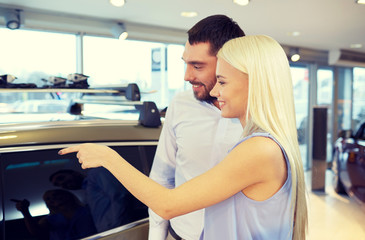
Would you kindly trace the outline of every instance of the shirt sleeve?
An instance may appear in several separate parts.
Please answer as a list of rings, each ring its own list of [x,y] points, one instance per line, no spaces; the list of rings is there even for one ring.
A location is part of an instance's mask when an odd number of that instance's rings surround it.
[[[109,171],[102,167],[89,169],[86,180],[86,192],[87,202],[92,212],[91,211],[98,232],[106,231],[112,228],[117,227],[130,222],[130,217],[129,210],[131,206],[130,194],[124,187]]]
[[[148,209],[149,213],[149,233],[148,240],[165,240],[167,236],[168,227],[169,225],[169,221],[165,220],[155,213],[150,209]]]
[[[176,142],[176,137],[174,132],[173,121],[173,117],[172,115],[174,107],[174,103],[171,103],[167,110],[165,119],[159,140],[155,156],[150,174],[150,178],[162,185],[168,188],[174,188],[175,186],[176,153],[177,149]],[[167,220],[165,220],[149,209],[149,239],[152,240],[164,240],[166,239],[169,223]]]

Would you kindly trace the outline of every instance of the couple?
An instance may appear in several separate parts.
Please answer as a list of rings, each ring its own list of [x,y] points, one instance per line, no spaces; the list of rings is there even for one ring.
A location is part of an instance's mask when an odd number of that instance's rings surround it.
[[[212,101],[220,108],[222,117],[238,119],[243,129],[242,137],[232,149],[226,157],[208,171],[173,189],[167,189],[139,172],[113,150],[103,145],[84,144],[60,150],[61,155],[76,152],[82,168],[105,167],[134,195],[156,213],[165,219],[170,219],[205,207],[205,223],[201,239],[305,239],[307,219],[304,178],[296,131],[293,92],[290,70],[286,54],[276,41],[266,36],[246,36],[228,40],[217,53],[216,74],[217,82],[211,90]],[[198,72],[205,66],[188,60],[187,50],[195,47],[187,42],[183,59],[188,64],[185,79],[189,78],[189,66]],[[194,92],[198,95],[205,86],[198,83],[193,83]]]

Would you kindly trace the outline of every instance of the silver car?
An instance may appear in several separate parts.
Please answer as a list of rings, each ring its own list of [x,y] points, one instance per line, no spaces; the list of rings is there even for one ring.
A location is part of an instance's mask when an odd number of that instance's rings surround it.
[[[148,232],[147,207],[136,199],[105,169],[99,168],[88,170],[83,170],[74,155],[61,156],[56,153],[62,148],[81,143],[88,142],[104,144],[113,148],[144,174],[148,175],[150,171],[161,129],[161,126],[145,126],[141,120],[115,120],[96,119],[92,120],[63,121],[51,122],[6,124],[0,125],[0,140],[1,208],[0,228],[2,239],[78,239],[82,238],[91,239],[103,238],[108,239],[116,238],[121,239],[147,239]]]

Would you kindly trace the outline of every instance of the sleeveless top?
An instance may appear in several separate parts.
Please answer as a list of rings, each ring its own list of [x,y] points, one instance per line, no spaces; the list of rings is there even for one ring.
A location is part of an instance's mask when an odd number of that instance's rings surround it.
[[[248,139],[257,136],[270,138],[280,146],[287,164],[287,178],[283,186],[271,197],[263,201],[256,201],[249,198],[240,192],[225,200],[219,203],[205,209],[205,224],[203,232],[200,238],[202,240],[279,240],[292,239],[293,224],[292,219],[291,199],[292,195],[291,186],[292,184],[291,171],[287,155],[280,143],[268,133],[254,133],[242,139],[231,149]]]

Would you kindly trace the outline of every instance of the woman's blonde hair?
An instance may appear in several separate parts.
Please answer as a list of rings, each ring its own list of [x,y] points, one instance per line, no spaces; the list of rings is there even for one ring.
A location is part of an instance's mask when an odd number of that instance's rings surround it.
[[[293,239],[298,240],[303,240],[306,236],[308,219],[306,194],[303,167],[297,137],[292,80],[291,75],[290,68],[286,54],[280,44],[270,37],[262,35],[256,36],[247,36],[234,39],[227,42],[218,53],[217,57],[223,59],[237,69],[249,75],[249,86],[246,119],[246,125],[244,128],[244,137],[256,131],[262,131],[270,133],[283,147],[289,159],[292,178],[292,203],[291,203],[293,215]]]

